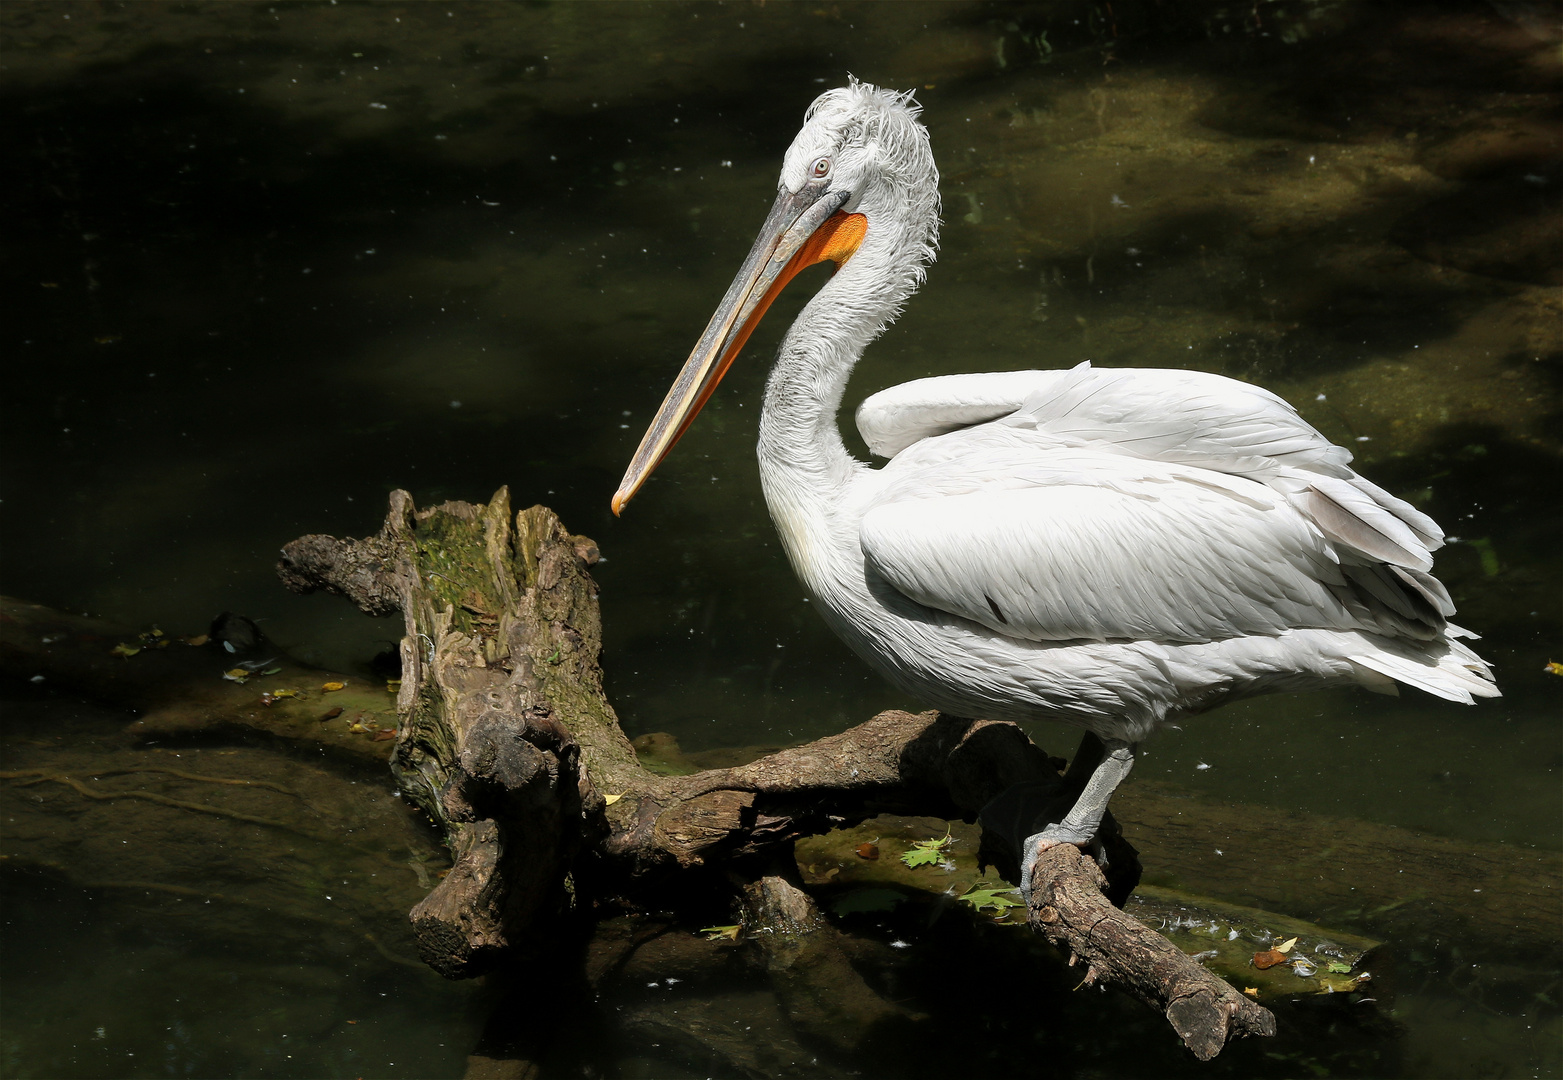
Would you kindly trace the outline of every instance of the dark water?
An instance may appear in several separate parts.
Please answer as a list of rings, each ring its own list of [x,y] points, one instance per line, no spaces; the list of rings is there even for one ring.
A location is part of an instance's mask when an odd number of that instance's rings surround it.
[[[329,598],[287,595],[270,572],[279,545],[306,532],[362,535],[378,528],[388,490],[479,501],[505,483],[519,505],[543,501],[599,542],[610,692],[630,734],[668,730],[688,749],[793,742],[838,730],[902,701],[837,644],[802,601],[763,510],[752,451],[764,358],[809,290],[805,279],[782,300],[694,429],[621,521],[607,507],[625,462],[769,206],[778,163],[810,99],[848,75],[919,92],[944,179],[944,246],[925,290],[863,361],[848,398],[924,374],[1093,363],[1193,367],[1261,382],[1292,401],[1376,480],[1424,508],[1457,537],[1438,566],[1507,696],[1469,709],[1409,694],[1395,702],[1344,692],[1265,700],[1223,710],[1152,742],[1136,773],[1215,797],[1413,828],[1469,842],[1563,848],[1559,680],[1542,669],[1563,654],[1558,612],[1559,376],[1563,344],[1559,7],[1543,3],[991,4],[11,4],[0,11],[5,308],[0,591],[62,608],[192,634],[224,608],[249,614],[296,657],[355,671],[400,631]],[[152,932],[121,892],[18,871],[6,877],[4,1069],[8,1075],[459,1075],[488,1002],[321,932],[303,963],[227,946],[221,923]],[[1496,940],[1406,951],[1399,996],[1383,1027],[1242,1049],[1211,1069],[1230,1075],[1557,1075],[1563,1068],[1556,957],[1514,957]],[[1051,1053],[1076,1075],[1134,1076],[1144,1060],[1102,1047],[1128,1030],[1165,1072],[1188,1064],[1132,1003],[1052,996],[1069,1024],[985,1028],[986,1071],[1016,1071]],[[19,685],[7,710],[6,769],[27,769],[49,737],[120,753],[114,716]],[[938,987],[959,979],[1014,1002],[1022,972],[968,970],[959,952],[907,962],[938,1037],[959,1045],[977,1020],[969,1003]],[[640,1044],[600,1018],[608,1034],[557,1071],[700,1076],[705,1064]],[[1497,994],[1471,990],[1468,953],[1509,972]],[[893,1058],[900,1072],[962,1066],[933,1053]],[[1067,753],[1068,733],[1037,729],[1042,746]]]

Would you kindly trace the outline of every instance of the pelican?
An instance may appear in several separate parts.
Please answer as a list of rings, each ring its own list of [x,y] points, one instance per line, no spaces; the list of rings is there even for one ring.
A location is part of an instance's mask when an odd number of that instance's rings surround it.
[[[784,159],[775,203],[746,259],[641,441],[611,505],[619,514],[694,420],[775,296],[802,267],[829,260],[837,268],[787,330],[766,386],[758,440],[759,471],[769,510],[795,572],[834,632],[895,687],[951,715],[1021,721],[1050,719],[1083,728],[1100,738],[1104,752],[1072,809],[1023,841],[1023,886],[1040,852],[1058,843],[1090,846],[1113,791],[1130,771],[1138,744],[1161,726],[1239,697],[1344,684],[1395,694],[1397,682],[1458,703],[1498,695],[1488,665],[1459,639],[1475,636],[1447,621],[1455,606],[1430,569],[1444,535],[1432,519],[1352,471],[1351,454],[1308,425],[1286,401],[1262,388],[1200,371],[1090,367],[939,376],[895,386],[865,399],[855,417],[867,446],[889,462],[877,469],[850,456],[835,419],[854,365],[921,283],[937,248],[940,201],[929,137],[913,98],[854,80],[815,99]]]

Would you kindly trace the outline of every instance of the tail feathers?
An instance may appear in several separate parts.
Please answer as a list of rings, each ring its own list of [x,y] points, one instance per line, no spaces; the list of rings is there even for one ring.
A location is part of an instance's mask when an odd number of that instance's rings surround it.
[[[1473,705],[1476,699],[1502,696],[1495,684],[1489,665],[1459,640],[1442,640],[1443,652],[1428,656],[1428,644],[1408,641],[1376,639],[1374,651],[1349,655],[1348,660],[1363,669],[1361,681],[1371,689],[1380,689],[1383,681],[1377,676],[1385,676],[1443,699]]]

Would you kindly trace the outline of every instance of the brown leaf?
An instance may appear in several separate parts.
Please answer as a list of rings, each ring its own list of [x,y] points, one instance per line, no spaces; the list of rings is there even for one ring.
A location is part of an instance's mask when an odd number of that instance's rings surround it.
[[[856,847],[856,854],[861,858],[868,860],[877,860],[880,856],[878,845],[870,842],[866,842]]]
[[[1263,970],[1286,962],[1286,957],[1284,953],[1273,949],[1255,953],[1252,962],[1255,967]]]
[[[325,712],[320,719],[322,723],[339,717],[344,711],[342,707],[336,706]]]
[[[396,738],[397,734],[394,730],[383,729],[376,732],[372,740],[376,742],[392,740]]]

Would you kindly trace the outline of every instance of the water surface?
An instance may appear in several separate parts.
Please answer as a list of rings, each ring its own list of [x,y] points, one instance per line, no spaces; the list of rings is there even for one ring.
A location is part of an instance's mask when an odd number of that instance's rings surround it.
[[[388,491],[406,487],[421,505],[509,488],[518,506],[543,501],[599,543],[610,693],[630,734],[673,732],[687,749],[804,741],[909,702],[887,688],[824,630],[793,581],[763,508],[752,454],[764,361],[817,276],[784,295],[704,415],[621,520],[607,509],[625,462],[770,205],[779,160],[812,96],[852,75],[919,93],[943,176],[943,249],[924,290],[860,365],[847,401],[924,374],[1077,364],[1195,367],[1268,385],[1356,455],[1361,469],[1458,535],[1437,566],[1507,695],[1470,709],[1409,693],[1394,701],[1343,690],[1227,707],[1150,743],[1135,774],[1217,798],[1556,851],[1563,843],[1556,677],[1542,671],[1560,648],[1557,596],[1560,314],[1559,62],[1556,8],[1543,4],[949,4],[9,4],[0,16],[6,295],[0,590],[65,609],[193,634],[220,610],[244,611],[294,656],[356,671],[400,631],[329,598],[287,595],[270,572],[279,545],[306,532],[362,535],[379,528]],[[225,959],[213,936],[143,941],[133,906],[110,892],[23,877],[7,910],[7,999],[23,984],[35,1011],[7,1009],[6,1070],[16,1075],[457,1075],[472,1040],[470,988],[430,985],[382,957],[340,983],[318,956],[289,970],[344,1019],[388,994],[375,1062],[342,1055],[339,1026],[319,1025],[311,1053],[286,1058],[298,992],[276,974],[240,975],[242,996],[211,990],[219,970],[277,963],[274,957]],[[1381,1075],[1556,1075],[1560,1066],[1555,968],[1485,941],[1475,963],[1513,967],[1496,997],[1471,990],[1459,942],[1407,946],[1394,1024],[1365,1043],[1391,1055],[1310,1058],[1326,1071]],[[116,727],[114,717],[17,686],[5,768],[29,768],[32,725],[56,725],[84,744]],[[1301,1049],[1286,1041],[1231,1056],[1237,1073],[1295,1075]],[[589,1068],[654,1076],[701,1064],[606,1048]],[[156,1026],[188,1032],[158,1051],[114,1038]],[[1128,1059],[1082,1056],[1080,1070],[1130,1076]],[[1020,1068],[1016,1040],[995,1035],[995,1070]],[[1040,726],[1032,735],[1053,753],[1069,753],[1072,734]],[[223,1021],[270,1009],[281,1019],[250,1028]]]

